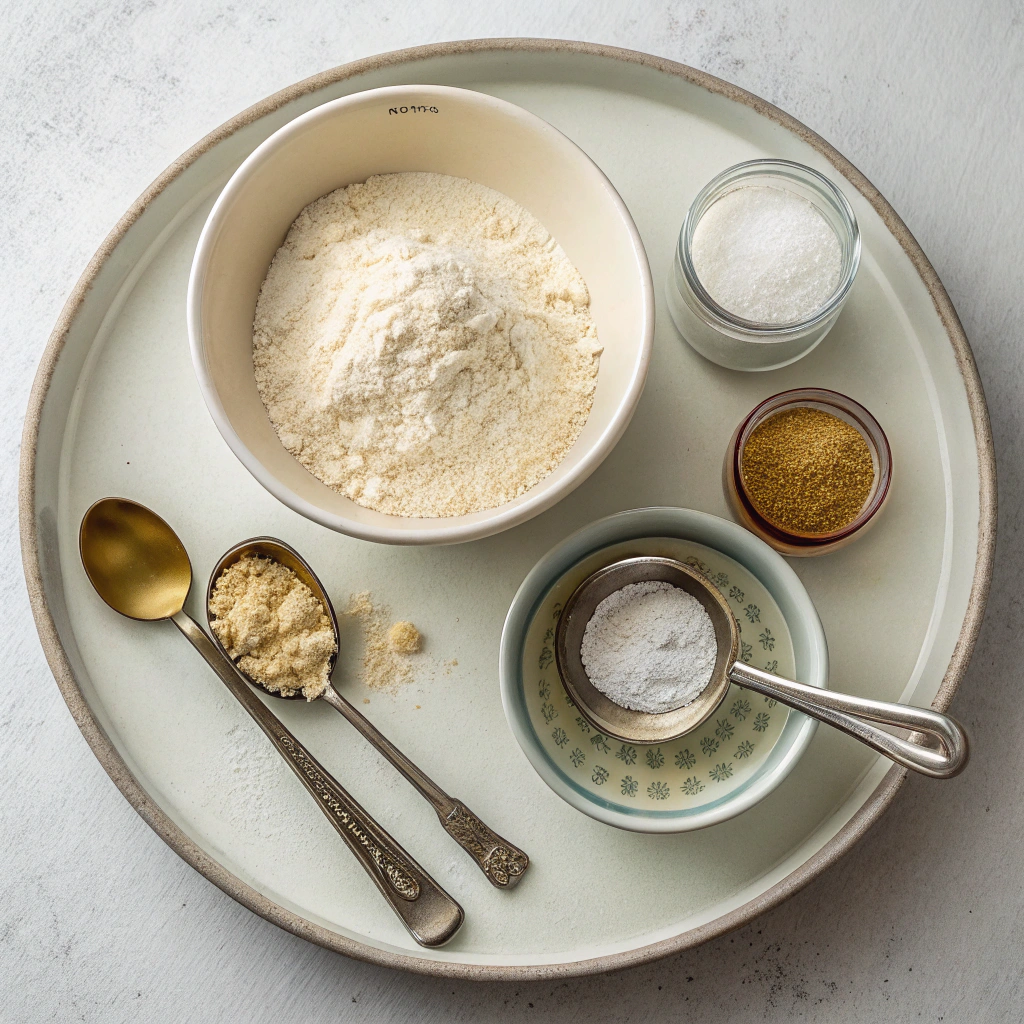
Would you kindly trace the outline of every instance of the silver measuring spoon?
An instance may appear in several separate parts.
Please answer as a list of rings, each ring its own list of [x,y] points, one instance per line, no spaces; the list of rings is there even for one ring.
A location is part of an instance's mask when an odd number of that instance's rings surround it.
[[[343,715],[413,786],[432,806],[446,832],[466,851],[495,887],[507,889],[517,885],[529,863],[527,855],[492,830],[459,800],[448,795],[391,742],[364,716],[329,683],[321,698]],[[250,554],[272,559],[292,570],[311,590],[326,610],[334,631],[336,651],[330,662],[329,673],[334,671],[339,643],[339,632],[336,614],[327,592],[314,572],[298,552],[280,540],[268,537],[258,537],[243,542],[227,551],[214,568],[207,590],[207,616],[210,621],[210,598],[217,580],[230,565]],[[306,699],[299,693],[286,698],[279,693],[260,687],[263,692],[285,699]],[[214,638],[226,658],[227,654],[214,632]]]
[[[235,665],[183,609],[191,585],[192,571],[186,549],[169,525],[151,510],[126,498],[106,498],[94,504],[84,515],[80,530],[80,552],[87,575],[100,597],[118,613],[140,621],[172,620],[273,743],[418,943],[427,947],[438,947],[452,938],[464,920],[463,910],[351,795],[333,778],[256,696]]]
[[[621,560],[592,574],[577,587],[562,610],[556,630],[555,646],[558,669],[563,685],[585,718],[604,734],[629,742],[644,744],[666,743],[695,729],[713,714],[725,698],[731,682],[767,696],[849,734],[899,764],[932,778],[952,778],[965,768],[969,755],[968,739],[962,727],[950,717],[928,709],[858,697],[795,682],[738,661],[741,640],[737,620],[723,595],[705,578],[685,564],[663,557],[643,556]],[[718,652],[709,684],[690,704],[661,714],[643,713],[618,706],[592,685],[581,660],[581,647],[585,628],[600,601],[626,585],[646,581],[665,581],[693,595],[706,608],[715,630]],[[911,731],[907,739],[893,734],[872,723]]]

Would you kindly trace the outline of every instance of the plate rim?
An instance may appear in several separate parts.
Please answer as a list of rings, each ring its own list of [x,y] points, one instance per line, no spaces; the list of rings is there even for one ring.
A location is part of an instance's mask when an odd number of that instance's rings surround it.
[[[533,980],[582,976],[640,965],[691,948],[745,924],[795,894],[846,853],[889,806],[907,775],[907,769],[894,765],[847,823],[804,863],[757,896],[712,921],[637,948],[564,963],[534,964],[475,964],[438,960],[380,949],[318,925],[268,899],[211,858],[150,799],[104,733],[79,688],[46,599],[42,577],[43,552],[37,528],[35,468],[41,418],[50,384],[72,325],[95,279],[124,236],[149,205],[200,157],[239,130],[300,97],[352,77],[421,60],[487,52],[561,53],[611,59],[667,74],[748,107],[792,133],[816,150],[869,202],[904,251],[923,282],[952,347],[970,410],[979,468],[979,521],[975,566],[967,606],[951,658],[931,707],[946,711],[966,671],[981,628],[993,572],[997,505],[994,445],[986,402],[974,355],[954,307],[933,266],[902,219],[860,170],[815,132],[765,99],[702,70],[639,51],[590,42],[526,37],[496,37],[442,42],[389,51],[337,66],[304,79],[255,103],[219,126],[170,164],[129,207],[93,255],[64,305],[41,356],[30,393],[21,440],[18,495],[19,531],[27,593],[44,654],[67,706],[97,760],[135,811],[178,855],[238,903],[297,936],[361,961],[429,975],[477,980]]]

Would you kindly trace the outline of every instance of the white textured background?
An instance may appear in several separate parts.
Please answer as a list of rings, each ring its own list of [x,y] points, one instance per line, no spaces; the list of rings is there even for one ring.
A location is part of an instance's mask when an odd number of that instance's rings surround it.
[[[1024,1015],[1024,747],[1021,742],[1022,550],[1020,480],[1024,223],[1024,7],[1018,0],[830,3],[644,0],[488,0],[476,4],[369,0],[88,2],[30,1],[0,9],[0,326],[4,351],[0,369],[0,585],[4,704],[0,712],[0,1018],[4,1021],[682,1021],[1020,1021]],[[65,298],[98,244],[135,197],[177,155],[240,109],[302,77],[375,52],[439,40],[507,34],[573,38],[643,49],[711,71],[773,101],[819,132],[867,174],[909,224],[946,284],[974,346],[992,413],[1000,475],[1000,539],[988,620],[954,709],[974,734],[975,757],[965,776],[943,784],[912,778],[864,843],[811,886],[752,925],[696,950],[627,973],[553,984],[474,984],[413,977],[359,964],[295,939],[244,910],[178,859],[137,817],[99,767],[67,712],[41,655],[22,584],[16,533],[16,469],[22,416],[36,363]]]

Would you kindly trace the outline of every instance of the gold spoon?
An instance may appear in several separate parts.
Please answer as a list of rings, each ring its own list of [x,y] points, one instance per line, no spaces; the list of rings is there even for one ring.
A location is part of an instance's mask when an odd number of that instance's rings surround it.
[[[760,693],[841,730],[902,765],[932,778],[952,778],[966,767],[969,754],[967,735],[954,719],[928,709],[858,697],[795,682],[738,661],[740,638],[738,623],[723,595],[699,573],[677,560],[652,556],[626,558],[595,572],[577,587],[562,610],[556,630],[555,649],[559,674],[564,687],[584,717],[602,733],[629,742],[644,744],[664,743],[688,733],[706,721],[722,703],[732,683]],[[615,704],[592,684],[582,663],[581,646],[586,627],[600,601],[626,585],[644,581],[664,581],[685,591],[701,602],[712,621],[718,648],[716,663],[706,688],[688,704],[657,715],[628,709]],[[907,740],[870,723],[910,730]],[[920,741],[926,736],[940,748]]]
[[[127,499],[107,498],[95,503],[84,515],[80,531],[80,551],[86,573],[101,598],[118,613],[142,621],[172,620],[262,729],[320,807],[418,943],[428,947],[440,946],[452,938],[464,920],[463,910],[391,836],[334,779],[262,703],[232,663],[183,609],[193,574],[185,547],[168,524],[148,508]]]
[[[329,683],[320,697],[342,714],[413,786],[432,806],[445,830],[471,857],[496,888],[512,888],[519,882],[529,863],[527,855],[493,831],[459,800],[451,797],[439,787]],[[216,582],[229,566],[246,556],[255,555],[276,561],[293,571],[310,589],[326,611],[333,628],[336,648],[329,665],[329,674],[333,672],[339,647],[339,630],[335,611],[325,589],[316,575],[300,554],[284,542],[268,537],[259,537],[245,541],[226,552],[214,568],[207,589],[207,617],[214,639],[224,656],[229,657],[212,626],[210,600]],[[305,699],[300,692],[285,698],[281,693],[259,687],[262,691],[284,699]]]

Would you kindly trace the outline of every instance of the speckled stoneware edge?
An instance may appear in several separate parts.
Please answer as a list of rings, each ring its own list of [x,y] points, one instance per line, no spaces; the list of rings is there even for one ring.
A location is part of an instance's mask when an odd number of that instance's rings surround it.
[[[749,902],[707,924],[632,951],[557,965],[521,966],[470,965],[423,960],[370,947],[307,921],[270,901],[211,859],[148,798],[99,726],[77,684],[43,591],[41,563],[46,554],[37,530],[35,468],[40,421],[52,377],[71,326],[93,281],[130,227],[171,182],[223,139],[297,98],[344,79],[424,59],[486,52],[583,54],[642,66],[677,78],[744,105],[796,135],[826,158],[871,204],[919,273],[947,334],[961,375],[972,418],[979,466],[979,533],[976,563],[968,605],[952,657],[932,707],[946,710],[967,668],[982,622],[993,569],[996,519],[995,459],[988,412],[974,357],[954,307],[931,264],[902,220],[863,174],[816,133],[765,100],[709,74],[669,60],[626,49],[574,41],[518,38],[455,41],[396,51],[353,62],[309,78],[271,96],[226,122],[171,164],[134,203],[103,242],[69,296],[41,358],[29,400],[22,441],[19,489],[19,518],[26,585],[44,653],[72,715],[104,769],[142,818],[185,860],[226,893],[260,915],[299,936],[361,960],[420,973],[480,980],[543,979],[600,973],[641,964],[700,944],[742,925],[795,893],[851,848],[892,801],[907,772],[894,766],[844,827],[798,869]]]

